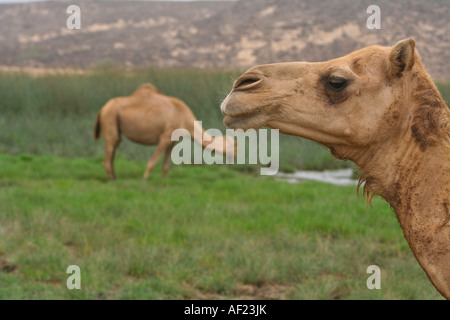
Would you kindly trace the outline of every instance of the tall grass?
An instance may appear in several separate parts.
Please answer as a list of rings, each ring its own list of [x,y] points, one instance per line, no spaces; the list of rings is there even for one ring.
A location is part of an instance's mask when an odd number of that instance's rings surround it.
[[[444,99],[448,107],[449,106],[450,108],[450,82],[446,82],[438,81],[436,84]]]
[[[25,73],[0,73],[0,152],[13,154],[28,153],[41,155],[48,154],[67,157],[76,156],[95,156],[103,153],[103,143],[93,142],[93,127],[96,115],[102,106],[113,97],[130,95],[141,84],[149,82],[155,85],[162,93],[182,99],[192,109],[198,120],[202,120],[204,128],[219,128],[224,134],[226,129],[222,122],[223,116],[218,107],[229,91],[234,80],[240,75],[241,71],[205,71],[194,69],[148,69],[136,72],[126,72],[114,69],[92,71],[86,74],[55,74],[36,77]],[[335,168],[348,165],[335,159],[326,150],[314,142],[292,137],[280,136],[280,161],[281,169],[292,169],[297,168],[312,169]],[[136,145],[124,139],[118,152],[133,160],[144,160],[149,158],[152,149]]]

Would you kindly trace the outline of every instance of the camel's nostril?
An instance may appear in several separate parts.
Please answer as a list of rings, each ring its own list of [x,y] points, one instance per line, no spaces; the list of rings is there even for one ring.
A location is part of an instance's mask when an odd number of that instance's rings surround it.
[[[243,90],[251,88],[252,86],[261,81],[261,79],[254,77],[244,77],[246,78],[239,79],[235,82],[234,89],[238,89]]]

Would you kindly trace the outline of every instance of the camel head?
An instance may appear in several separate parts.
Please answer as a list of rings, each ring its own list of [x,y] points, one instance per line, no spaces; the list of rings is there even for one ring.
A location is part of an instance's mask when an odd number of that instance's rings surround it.
[[[408,110],[402,107],[408,103],[406,96],[412,72],[422,72],[417,68],[423,68],[418,55],[415,50],[415,42],[411,38],[399,42],[393,47],[372,46],[355,51],[343,57],[325,62],[314,63],[300,62],[268,64],[251,68],[236,80],[231,91],[221,105],[221,111],[225,115],[224,124],[231,129],[257,129],[263,126],[278,129],[283,133],[295,135],[316,141],[326,146],[339,158],[351,159],[351,151],[358,147],[369,146],[377,142],[384,143],[386,139],[394,137],[401,126],[408,122]]]

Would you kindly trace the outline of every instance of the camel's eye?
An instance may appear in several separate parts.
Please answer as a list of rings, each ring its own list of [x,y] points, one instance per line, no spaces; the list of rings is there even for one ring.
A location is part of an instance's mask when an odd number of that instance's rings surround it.
[[[338,91],[345,89],[346,86],[347,88],[348,82],[345,78],[337,77],[333,77],[329,79],[327,83],[327,86],[332,89]]]

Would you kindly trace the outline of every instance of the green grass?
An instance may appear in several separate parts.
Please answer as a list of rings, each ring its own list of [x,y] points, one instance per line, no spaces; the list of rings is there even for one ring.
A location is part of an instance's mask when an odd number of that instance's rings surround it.
[[[311,182],[293,185],[276,181],[271,178],[242,174],[228,166],[182,166],[172,168],[166,181],[161,178],[161,168],[157,167],[147,183],[139,180],[146,164],[121,157],[117,160],[118,182],[109,182],[101,164],[101,156],[69,158],[23,154],[15,155],[0,155],[0,275],[0,299],[312,299],[441,299],[411,253],[393,213],[384,201],[375,198],[372,207],[367,207],[362,198],[357,198],[355,187],[341,187]],[[382,289],[373,291],[366,288],[367,267],[373,264],[380,266],[382,273]],[[78,265],[81,269],[81,290],[67,290],[68,265]]]
[[[445,82],[439,81],[441,82],[437,82],[436,84],[443,97],[446,102],[447,106],[450,106],[450,82]]]
[[[0,73],[0,225],[0,299],[337,299],[441,299],[411,253],[393,212],[385,202],[376,198],[370,208],[357,196],[355,188],[309,182],[293,185],[257,175],[257,166],[173,166],[166,181],[162,179],[159,164],[148,182],[142,182],[141,177],[153,148],[139,146],[124,139],[119,149],[116,164],[117,183],[110,183],[102,167],[103,142],[93,142],[93,127],[96,114],[103,104],[112,97],[131,94],[141,83],[152,82],[163,92],[184,99],[207,129],[213,127],[225,130],[218,106],[240,72],[161,69],[152,69],[127,73],[113,68],[82,75],[53,75],[33,77],[24,73]],[[280,166],[282,170],[338,168],[352,165],[333,159],[327,150],[312,142],[297,138],[280,135]],[[367,267],[374,263],[382,269],[382,289],[373,291],[366,289]],[[82,290],[66,289],[67,267],[74,264],[81,268]],[[448,104],[450,96],[450,84],[437,83]]]

